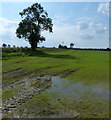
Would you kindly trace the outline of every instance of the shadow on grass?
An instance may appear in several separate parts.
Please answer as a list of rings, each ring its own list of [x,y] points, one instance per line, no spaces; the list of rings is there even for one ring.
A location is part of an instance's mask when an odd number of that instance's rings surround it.
[[[24,56],[22,57],[29,56],[44,57],[56,58],[67,59],[77,59],[75,57],[70,55],[56,54],[50,54],[45,52],[45,50],[37,50],[39,49],[33,50],[29,48],[4,48],[3,51],[2,58],[3,60],[10,59],[15,57]]]
[[[67,55],[61,55],[55,54],[57,55],[53,54],[49,54],[44,52],[45,51],[39,50],[34,50],[36,51],[29,50],[31,51],[25,51],[25,52],[28,56],[32,56],[43,57],[48,57],[55,58],[68,59],[77,59],[73,56]]]

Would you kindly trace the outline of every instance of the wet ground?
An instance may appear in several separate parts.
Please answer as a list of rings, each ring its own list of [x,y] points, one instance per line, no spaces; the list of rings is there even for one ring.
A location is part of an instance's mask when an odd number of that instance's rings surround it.
[[[62,95],[64,96],[78,98],[78,99],[82,97],[82,98],[91,97],[93,99],[102,99],[109,100],[109,91],[107,90],[105,90],[104,85],[101,83],[99,83],[95,85],[90,86],[86,85],[85,84],[80,82],[72,83],[71,84],[70,80],[62,78],[58,76],[53,76],[52,79],[52,83],[51,87],[46,91],[53,92],[57,92],[57,93]]]
[[[38,77],[34,77],[28,78],[30,77],[25,78],[20,81],[14,83],[6,87],[3,87],[3,91],[6,90],[10,90],[12,88],[16,88],[17,86],[21,86],[21,88],[19,92],[17,92],[19,93],[15,95],[10,98],[6,99],[3,98],[2,102],[3,104],[3,108],[2,110],[3,114],[11,113],[13,110],[14,109],[15,109],[20,105],[26,102],[34,96],[39,94],[40,92],[45,90],[45,89],[50,87],[51,85],[51,78],[52,77],[48,76],[43,77],[45,76],[40,77],[42,76],[36,76]]]
[[[21,88],[17,94],[7,99],[4,99],[3,102],[3,116],[7,116],[7,114],[13,114],[19,106],[21,106],[25,104],[36,96],[37,96],[43,92],[45,93],[45,92],[49,94],[52,98],[53,99],[58,97],[58,101],[62,100],[61,99],[61,98],[75,99],[80,102],[84,102],[90,99],[93,100],[99,100],[99,101],[103,100],[107,102],[109,102],[109,93],[108,89],[104,88],[104,85],[101,83],[95,85],[89,86],[81,82],[78,82],[72,83],[70,80],[62,78],[58,76],[54,76],[44,75],[46,76],[28,77],[23,79],[8,86],[3,87],[3,92],[12,88],[16,88],[17,86],[21,86]],[[77,112],[75,108],[71,110],[67,110],[67,107],[65,113],[63,112],[59,112],[55,113],[51,116],[48,115],[44,117],[64,117],[66,114],[70,116],[70,114],[74,117],[79,117],[79,113]],[[31,117],[34,117],[34,115],[31,115]],[[16,114],[16,116],[21,116]],[[39,109],[43,109],[45,108],[41,108]],[[36,117],[40,117],[39,115]],[[42,104],[42,100],[41,103],[39,104]],[[29,114],[28,116],[30,116]],[[72,103],[73,105],[73,102]],[[32,104],[33,106],[33,103]],[[69,111],[71,112],[68,112]]]

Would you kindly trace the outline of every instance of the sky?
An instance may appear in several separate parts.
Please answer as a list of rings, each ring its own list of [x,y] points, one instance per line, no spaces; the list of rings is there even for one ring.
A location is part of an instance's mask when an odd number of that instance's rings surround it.
[[[39,2],[48,13],[48,17],[52,18],[53,28],[53,33],[50,33],[46,31],[42,32],[42,34],[46,39],[46,41],[42,43],[39,43],[39,47],[45,46],[46,47],[58,47],[59,45],[60,44],[70,46],[70,43],[74,43],[74,47],[79,48],[105,48],[109,47],[109,3],[107,2]],[[0,46],[4,43],[9,44],[12,46],[14,45],[19,46],[23,46],[23,47],[27,46],[30,47],[30,44],[22,38],[22,39],[17,38],[15,32],[17,28],[19,23],[22,19],[19,14],[23,9],[28,7],[30,6],[35,2],[0,2]]]

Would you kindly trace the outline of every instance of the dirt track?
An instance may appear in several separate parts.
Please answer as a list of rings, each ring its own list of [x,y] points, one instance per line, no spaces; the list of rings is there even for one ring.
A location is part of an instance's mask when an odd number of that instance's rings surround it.
[[[7,99],[2,102],[3,103],[3,107],[2,112],[5,114],[12,112],[16,107],[26,102],[34,96],[38,94],[42,91],[51,86],[51,76],[44,76],[42,77],[38,76],[36,77],[30,78],[28,77],[23,79],[23,80],[16,82],[13,84],[3,88],[3,90],[7,90],[13,87],[18,87],[16,86],[20,85],[24,86],[24,89],[21,89],[19,93],[15,96],[14,96],[11,98]],[[36,84],[37,80],[39,84],[37,86]]]

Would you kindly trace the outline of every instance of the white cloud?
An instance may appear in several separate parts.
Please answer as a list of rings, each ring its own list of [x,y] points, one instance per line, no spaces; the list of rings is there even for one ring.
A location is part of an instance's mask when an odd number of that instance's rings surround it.
[[[81,30],[84,30],[88,28],[89,27],[88,23],[84,22],[77,22],[77,28]]]
[[[53,33],[44,32],[41,34],[46,37],[46,41],[41,44],[39,44],[39,46],[52,47],[58,47],[59,44],[62,44],[63,41],[65,46],[66,45],[69,46],[72,41],[75,45],[75,47],[108,47],[109,40],[108,37],[108,31],[107,27],[101,24],[102,23],[95,24],[94,22],[90,21],[83,21],[78,20],[77,23],[77,24],[58,24],[60,22],[54,24],[53,29]],[[18,39],[16,36],[15,31],[17,27],[18,21],[11,21],[7,19],[3,18],[0,18],[0,37],[2,34],[2,41],[1,46],[3,42],[4,43],[19,46],[29,46],[29,43],[27,42],[23,39]],[[79,30],[78,28],[79,25]],[[101,33],[103,34],[100,34]]]
[[[12,33],[10,34],[15,33],[18,23],[18,21],[12,21],[5,18],[0,18],[0,34],[2,35]]]
[[[104,26],[100,23],[95,25],[95,29],[94,32],[96,33],[100,33],[101,34],[107,32],[108,32],[108,28],[105,26]]]
[[[89,32],[89,34],[92,33],[93,34],[94,33],[98,34],[107,33],[108,31],[108,26],[106,26],[101,23],[94,22],[93,18],[91,21],[91,17],[90,19],[86,20],[88,19],[79,19],[78,23],[76,20],[76,27],[79,31],[80,33],[80,31],[83,32],[84,32],[88,34]],[[93,22],[92,23],[92,21],[93,21]],[[81,36],[81,35],[80,34],[80,36]],[[85,34],[85,36],[86,36],[86,35]]]
[[[79,34],[80,32],[79,36],[81,39],[81,46],[84,45],[82,46],[86,45],[88,47],[108,47],[109,45],[109,35],[108,26],[106,26],[101,23],[97,23],[90,21],[86,21],[86,23],[84,22],[82,23],[87,24],[87,27],[83,30],[84,29],[79,29]],[[82,25],[83,27],[83,24]]]
[[[18,26],[19,21],[12,21],[5,18],[2,18],[1,16],[0,21],[0,34],[2,41],[0,41],[0,45],[2,45],[4,43],[12,45],[20,46],[24,46],[29,45],[27,42],[22,39],[21,40],[17,38],[15,33]]]
[[[85,34],[81,34],[79,35],[82,39],[89,40],[93,39],[95,37],[93,35],[84,33]]]
[[[42,34],[46,37],[46,41],[39,46],[54,47],[58,47],[59,44],[63,44],[61,43],[64,42],[64,45],[70,46],[68,45],[72,42],[76,44],[79,37],[78,38],[79,35],[76,31],[76,26],[69,25],[65,24],[67,25],[60,25],[62,26],[58,25],[55,24],[53,28],[54,28],[53,31],[54,32],[50,34],[48,33],[47,35],[47,32],[45,32]]]
[[[54,28],[54,32],[53,34],[49,34],[45,33],[42,35],[46,36],[46,41],[44,43],[40,44],[40,46],[53,47],[58,47],[59,44],[63,44],[61,43],[64,42],[64,45],[70,46],[69,45],[72,41],[75,45],[75,47],[102,47],[100,48],[104,47],[108,47],[109,45],[108,30],[105,28],[108,28],[99,23],[97,24],[92,23],[94,22],[90,22],[86,24],[88,24],[88,27],[87,28],[83,30],[84,29],[78,29],[78,24],[73,25],[73,26],[69,24],[65,24],[60,26],[61,25],[56,25],[55,23]],[[102,29],[104,30],[104,35],[102,30]],[[93,31],[97,30],[96,31],[96,32]],[[98,29],[98,33],[97,31]],[[101,33],[103,34],[100,34]]]
[[[100,3],[98,8],[97,12],[100,12],[101,13],[109,16],[109,3]]]
[[[53,24],[62,25],[66,22],[67,22],[68,19],[70,19],[70,16],[57,15],[54,15],[53,20]]]

